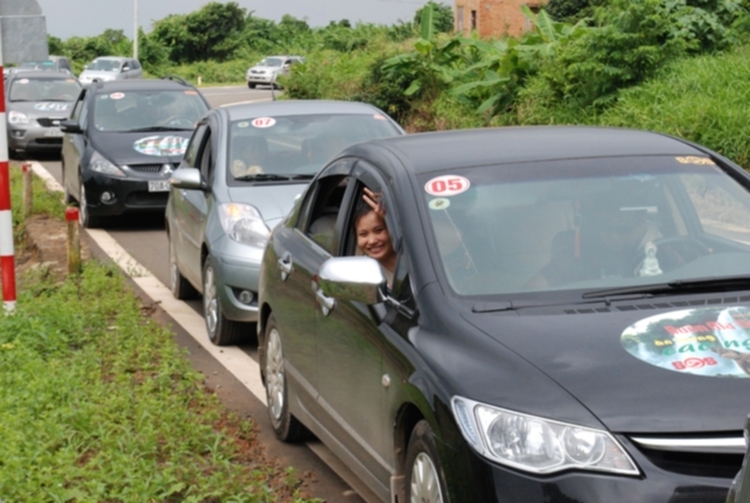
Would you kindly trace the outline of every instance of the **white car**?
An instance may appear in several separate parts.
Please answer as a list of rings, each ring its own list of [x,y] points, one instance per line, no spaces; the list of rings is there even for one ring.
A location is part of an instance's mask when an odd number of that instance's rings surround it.
[[[249,88],[253,89],[258,85],[266,85],[279,87],[276,82],[279,75],[288,75],[292,65],[305,62],[304,58],[300,56],[276,55],[278,56],[269,56],[265,58],[257,64],[249,68],[246,73],[246,80]]]
[[[105,81],[129,79],[142,77],[143,73],[142,67],[137,59],[122,57],[111,57],[98,57],[88,64],[80,75],[78,80],[83,84],[88,84],[95,81]]]

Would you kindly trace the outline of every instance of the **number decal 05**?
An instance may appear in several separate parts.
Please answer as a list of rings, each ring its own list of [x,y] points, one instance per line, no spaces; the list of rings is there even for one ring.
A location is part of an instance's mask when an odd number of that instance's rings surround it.
[[[429,194],[435,196],[452,196],[460,194],[466,191],[470,186],[470,181],[465,177],[457,175],[443,175],[429,180],[425,185],[425,191]]]

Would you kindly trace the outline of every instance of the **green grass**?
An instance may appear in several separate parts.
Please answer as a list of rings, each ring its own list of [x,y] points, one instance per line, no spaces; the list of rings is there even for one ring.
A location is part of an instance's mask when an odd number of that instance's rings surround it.
[[[246,447],[254,445],[253,423],[228,413],[216,396],[204,389],[204,376],[192,368],[170,331],[150,319],[119,270],[90,260],[81,273],[61,281],[37,269],[20,278],[16,314],[0,316],[0,469],[0,500],[6,502],[303,502],[298,493],[299,479],[291,472],[264,459],[258,449]],[[62,207],[57,193],[49,199],[45,189],[35,184],[35,209],[60,216]],[[13,175],[14,209],[20,201],[20,176]]]

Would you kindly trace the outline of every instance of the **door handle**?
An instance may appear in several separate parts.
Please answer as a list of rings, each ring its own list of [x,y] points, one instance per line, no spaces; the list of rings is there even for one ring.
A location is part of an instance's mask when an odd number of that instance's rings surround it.
[[[287,252],[276,262],[281,270],[281,277],[282,281],[285,281],[293,270],[293,265],[291,253]]]
[[[328,316],[334,308],[336,304],[336,300],[334,298],[326,296],[323,292],[321,288],[316,291],[316,296],[320,304],[322,312],[324,316]]]

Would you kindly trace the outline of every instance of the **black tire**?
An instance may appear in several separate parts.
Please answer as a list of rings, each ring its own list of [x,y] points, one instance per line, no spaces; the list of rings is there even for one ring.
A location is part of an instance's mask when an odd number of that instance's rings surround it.
[[[253,83],[248,82],[248,85],[249,89],[255,89],[257,84]]]
[[[420,420],[412,431],[407,449],[406,462],[405,487],[406,503],[419,503],[423,502],[436,503],[448,503],[449,501],[445,478],[432,431],[426,420]]]
[[[87,202],[86,197],[84,184],[81,182],[79,186],[79,218],[81,225],[85,228],[96,228],[101,226],[101,218],[90,215],[90,208]]]
[[[272,315],[267,322],[263,347],[260,353],[260,361],[267,398],[267,408],[272,427],[277,438],[284,442],[298,442],[308,438],[311,434],[298,419],[290,413],[288,402],[288,386],[284,366],[284,359],[281,338],[275,320]]]
[[[234,345],[242,341],[245,331],[249,331],[250,327],[246,324],[230,320],[225,317],[219,300],[211,256],[207,256],[204,263],[203,270],[203,313],[208,335],[212,343],[218,346]]]
[[[176,256],[171,236],[168,232],[170,272],[170,289],[173,295],[177,299],[182,300],[194,298],[197,296],[198,292],[188,280],[183,277],[180,271],[176,260]]]

